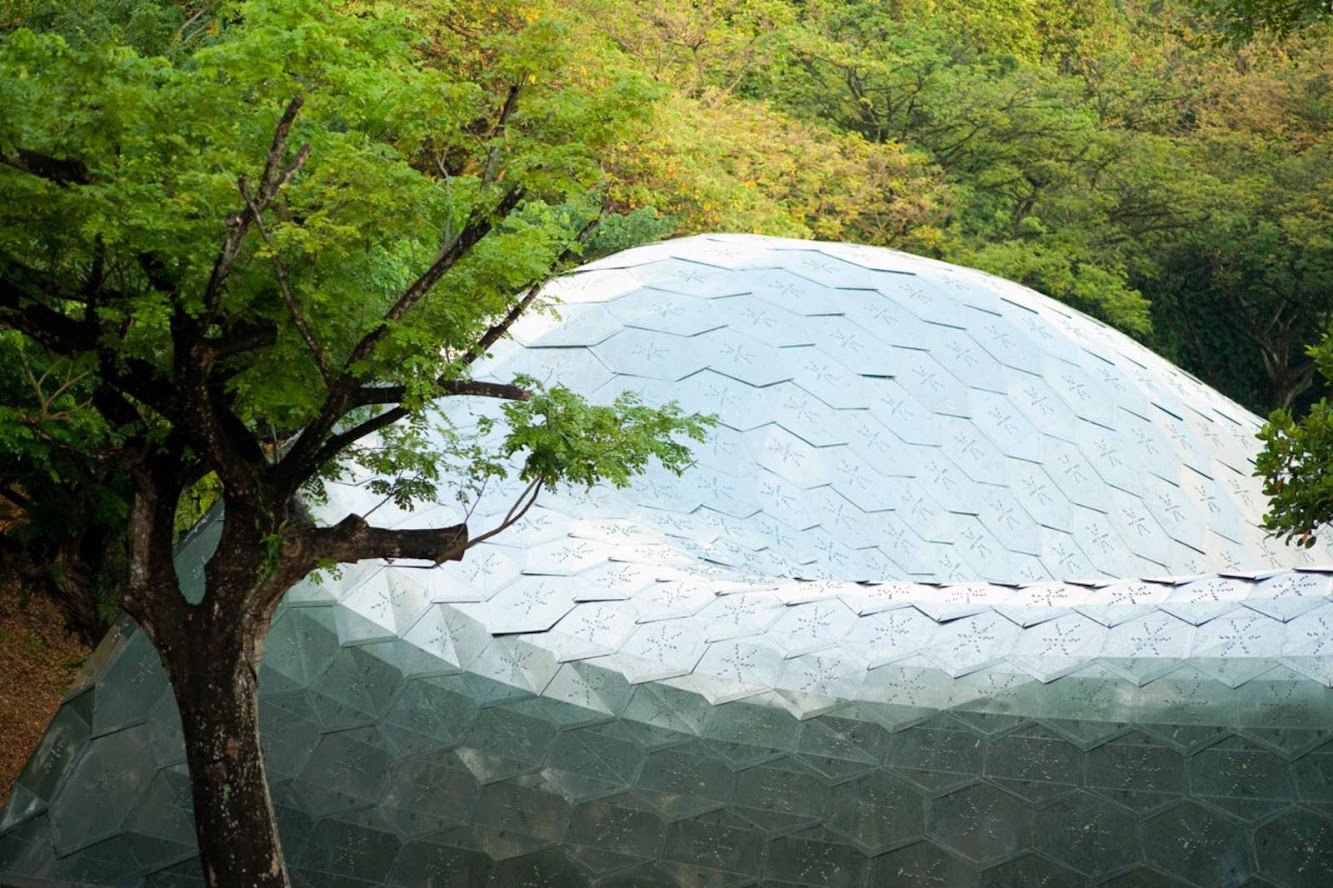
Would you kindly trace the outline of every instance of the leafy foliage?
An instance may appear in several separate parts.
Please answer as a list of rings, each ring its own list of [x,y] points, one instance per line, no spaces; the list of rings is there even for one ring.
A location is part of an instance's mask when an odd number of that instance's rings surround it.
[[[416,411],[440,391],[438,381],[466,378],[464,357],[520,293],[544,277],[596,206],[600,151],[653,93],[639,77],[579,74],[565,54],[562,27],[538,8],[452,6],[490,36],[475,39],[436,27],[422,45],[423,20],[413,11],[368,5],[344,15],[319,2],[289,1],[234,6],[237,25],[219,28],[190,51],[150,57],[109,38],[126,32],[100,22],[104,40],[19,29],[6,36],[0,97],[13,112],[0,127],[0,153],[71,158],[87,181],[75,187],[15,171],[0,175],[0,245],[9,275],[42,283],[59,312],[76,320],[95,310],[108,333],[98,347],[122,362],[145,361],[161,379],[173,361],[173,313],[203,319],[220,336],[275,330],[268,346],[223,358],[230,409],[275,451],[325,406],[331,374],[342,366],[359,383],[400,389],[402,405]],[[92,387],[56,385],[69,374],[95,374],[97,361],[90,351],[57,361],[5,414],[5,463],[21,474],[61,474],[51,462],[59,452],[112,452],[124,434],[168,434],[159,412],[141,407],[130,424],[111,423],[90,399]],[[296,94],[306,99],[293,133],[308,145],[308,157],[265,215],[215,305],[208,290],[228,215],[256,200],[262,161],[283,107]],[[525,197],[435,285],[446,297],[424,301],[414,310],[381,322],[438,248],[519,187]],[[413,498],[435,492],[422,471],[421,436],[389,434],[375,450],[374,467],[416,475]],[[32,346],[10,332],[5,357],[25,373]],[[502,128],[492,121],[516,83],[524,102]],[[101,286],[98,304],[64,296]],[[355,351],[371,330],[379,338],[373,350]]]
[[[733,229],[890,245],[977,267],[1041,290],[1127,330],[1256,410],[1307,401],[1312,397],[1310,365],[1301,351],[1329,319],[1320,259],[1328,152],[1328,44],[1321,24],[1290,37],[1219,42],[1217,24],[1187,3],[1167,2],[1148,11],[1100,0],[1071,4],[908,2],[667,2],[615,5],[616,15],[599,15],[605,3],[587,4],[589,28],[668,88],[639,139],[616,144],[614,205],[655,208],[685,231]]]
[[[1307,414],[1298,420],[1286,411],[1274,411],[1259,435],[1265,447],[1256,461],[1256,473],[1264,480],[1264,494],[1270,498],[1269,510],[1265,517],[1265,529],[1290,541],[1294,539],[1309,547],[1316,542],[1316,531],[1333,520],[1333,405],[1321,399]]]
[[[692,463],[689,447],[672,437],[679,433],[696,442],[704,440],[706,429],[715,424],[715,417],[685,416],[675,404],[659,409],[645,407],[634,393],[623,393],[609,406],[590,406],[565,386],[543,387],[528,377],[518,382],[535,393],[528,399],[504,404],[503,415],[514,432],[508,436],[501,450],[505,458],[526,452],[521,478],[552,488],[563,482],[590,487],[602,479],[623,488],[644,471],[650,460],[655,460],[678,475]]]
[[[1205,14],[1219,22],[1230,39],[1238,41],[1250,39],[1264,32],[1285,34],[1326,21],[1333,13],[1328,3],[1318,0],[1195,0],[1197,7]]]

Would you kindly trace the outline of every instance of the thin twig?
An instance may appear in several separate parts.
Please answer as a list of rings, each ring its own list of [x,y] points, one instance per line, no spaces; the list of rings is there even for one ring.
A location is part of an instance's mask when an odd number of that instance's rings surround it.
[[[47,400],[47,404],[53,403],[71,388],[79,382],[92,375],[90,371],[86,371],[72,375],[67,378],[50,396]],[[45,380],[45,373],[42,379]]]
[[[509,119],[516,110],[520,87],[516,84],[510,87],[497,122],[490,135],[490,144],[486,166],[481,181],[481,187],[483,191],[495,182],[499,164],[500,142],[504,137],[507,123]]]
[[[381,500],[361,516],[363,519],[367,519],[376,511],[393,498],[393,493],[389,492]],[[416,473],[412,478],[413,481],[420,479],[421,473]]]
[[[304,164],[311,151],[309,143],[303,146],[287,169],[281,169],[281,159],[290,130],[304,103],[304,96],[298,94],[291,100],[279,121],[264,167],[254,203],[261,212]],[[228,232],[205,287],[204,296],[205,311],[201,327],[206,330],[214,321],[219,310],[223,291],[238,258],[243,240],[257,217],[254,207],[248,203],[244,209],[228,218],[227,223]]]
[[[535,300],[543,288],[560,268],[577,255],[575,247],[585,243],[602,219],[602,213],[598,212],[580,231],[552,265],[550,272],[533,283],[521,299],[513,306],[500,321],[490,327],[482,336],[457,362],[463,366],[469,366],[485,354],[512,326],[526,311]]]
[[[502,522],[507,524],[513,520],[515,510],[524,497],[535,490],[542,482],[539,478],[530,482],[511,507]]]
[[[43,398],[42,391],[42,382],[46,378],[44,373],[41,380],[35,376],[25,354],[20,350],[18,353],[19,362],[32,388],[43,413],[44,414],[46,405]]]
[[[477,537],[469,540],[465,547],[465,551],[493,537],[522,520],[539,496],[543,485],[542,479],[534,479],[515,502],[500,525]],[[530,490],[531,495],[524,504],[523,499]]]
[[[481,484],[477,489],[475,497],[465,511],[463,522],[465,523],[470,520],[472,516],[484,495],[490,480],[489,476],[483,478]]]
[[[242,180],[240,184],[240,191],[254,218],[255,225],[265,243],[269,248],[270,263],[292,320],[300,333],[316,362],[321,376],[327,387],[331,387],[334,380],[325,352],[315,337],[295,300],[285,268],[278,254],[272,238],[262,218],[262,212],[248,193]]]

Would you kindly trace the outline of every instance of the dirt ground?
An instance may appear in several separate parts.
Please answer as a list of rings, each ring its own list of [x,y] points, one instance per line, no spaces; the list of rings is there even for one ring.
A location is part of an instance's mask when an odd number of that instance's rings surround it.
[[[65,635],[60,613],[47,602],[33,599],[24,604],[0,581],[0,803],[8,797],[11,785],[54,714],[89,651],[73,637]]]

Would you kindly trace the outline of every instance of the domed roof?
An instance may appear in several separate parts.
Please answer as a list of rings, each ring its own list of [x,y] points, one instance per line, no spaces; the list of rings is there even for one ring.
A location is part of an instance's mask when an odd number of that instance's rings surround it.
[[[530,316],[513,331],[522,348],[500,350],[489,370],[501,380],[521,370],[608,399],[624,389],[718,416],[721,423],[681,482],[656,474],[619,499],[643,525],[671,534],[675,515],[714,522],[733,555],[721,562],[755,574],[864,580],[905,579],[1012,582],[1186,574],[1327,561],[1329,549],[1310,553],[1275,545],[1258,527],[1266,503],[1252,474],[1258,419],[1117,331],[1028,289],[978,272],[883,249],[744,236],[702,236],[631,250],[589,265],[547,288],[561,302],[557,315]]]
[[[608,400],[625,390],[719,416],[719,424],[682,478],[655,469],[630,488],[545,493],[521,524],[475,549],[461,564],[365,563],[292,589],[274,621],[260,678],[265,751],[290,867],[310,884],[619,885],[892,885],[1145,883],[1235,884],[1256,871],[1277,884],[1323,884],[1333,875],[1326,775],[1333,731],[1333,574],[1306,564],[1315,553],[1271,544],[1256,526],[1265,505],[1251,473],[1257,419],[1117,332],[1031,291],[983,274],[880,249],[742,236],[703,236],[631,250],[589,265],[549,285],[559,312],[525,319],[482,369],[499,381],[524,372]],[[178,722],[157,656],[144,636],[122,620],[52,724],[0,815],[0,877],[24,884],[192,884],[197,875]],[[461,517],[453,500],[405,514],[377,498],[362,479],[331,486],[326,518],[357,510],[383,526],[441,526]],[[472,528],[495,524],[519,491],[500,483],[474,506]],[[440,417],[463,431],[495,402],[450,397]],[[208,557],[217,524],[201,527],[179,552],[182,577]]]

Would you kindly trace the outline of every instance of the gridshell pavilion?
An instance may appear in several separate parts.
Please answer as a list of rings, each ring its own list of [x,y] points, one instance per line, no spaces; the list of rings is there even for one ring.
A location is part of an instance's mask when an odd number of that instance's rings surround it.
[[[526,372],[608,401],[626,389],[720,417],[683,477],[652,471],[630,489],[561,490],[543,497],[522,524],[452,564],[363,563],[291,590],[273,626],[261,677],[265,755],[292,881],[305,886],[1089,886],[1333,885],[1333,580],[1329,549],[1287,549],[1256,527],[1266,505],[1252,473],[1257,419],[1121,334],[1027,289],[983,274],[881,249],[743,236],[703,236],[644,247],[597,261],[549,286],[560,311],[527,318],[484,371],[500,381]],[[154,650],[125,620],[99,647],[0,810],[0,885],[201,885],[177,713]],[[408,514],[379,503],[362,477],[334,487],[325,517],[372,510],[377,525],[428,527],[460,520],[453,499]],[[195,591],[214,527],[204,523],[180,550],[184,591]],[[490,488],[470,520],[477,530],[498,522],[518,490]],[[450,398],[446,420],[466,430],[494,404]]]

